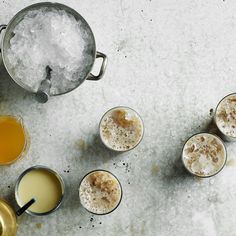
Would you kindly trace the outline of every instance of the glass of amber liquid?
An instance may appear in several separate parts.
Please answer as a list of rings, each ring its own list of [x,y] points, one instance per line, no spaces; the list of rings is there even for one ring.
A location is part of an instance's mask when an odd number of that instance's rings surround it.
[[[0,165],[6,165],[11,164],[23,157],[26,153],[29,147],[29,138],[26,130],[23,123],[23,119],[21,117],[8,115],[1,115],[0,118]]]

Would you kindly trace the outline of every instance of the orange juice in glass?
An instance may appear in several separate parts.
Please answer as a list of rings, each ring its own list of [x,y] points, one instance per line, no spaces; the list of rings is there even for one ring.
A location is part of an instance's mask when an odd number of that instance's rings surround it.
[[[0,235],[3,236],[15,236],[16,234],[17,226],[17,222],[15,213],[11,206],[6,202],[4,200],[0,199]]]
[[[0,165],[6,165],[14,163],[17,160],[21,158],[25,154],[27,150],[29,145],[29,141],[28,136],[21,117],[7,115],[4,115],[0,116]]]

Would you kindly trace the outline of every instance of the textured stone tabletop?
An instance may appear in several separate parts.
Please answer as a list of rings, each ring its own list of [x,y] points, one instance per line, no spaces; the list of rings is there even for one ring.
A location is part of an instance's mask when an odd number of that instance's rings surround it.
[[[32,217],[25,214],[19,218],[18,236],[49,235],[65,235],[69,236],[80,235],[122,236],[126,235],[165,236],[236,236],[236,143],[227,143],[228,161],[223,171],[213,178],[201,179],[192,177],[185,172],[180,161],[181,150],[185,140],[192,134],[205,130],[212,118],[209,111],[214,108],[223,96],[236,91],[236,2],[232,0],[125,0],[66,0],[58,2],[66,4],[79,12],[89,23],[95,35],[98,50],[108,55],[109,63],[104,78],[97,82],[88,81],[69,94],[53,98],[45,105],[37,103],[32,95],[27,93],[12,82],[1,64],[0,75],[0,114],[22,115],[31,138],[30,150],[24,159],[8,167],[0,167],[0,197],[8,200],[15,208],[14,191],[15,181],[22,171],[35,164],[46,165],[60,172],[66,183],[67,188],[65,200],[61,208],[52,215],[44,217]],[[145,125],[145,137],[137,148],[127,153],[116,155],[102,146],[98,137],[98,124],[102,115],[110,108],[119,105],[131,106],[141,114]],[[84,174],[96,168],[102,168],[112,171],[121,181],[124,192],[123,201],[117,210],[106,216],[94,216],[85,211],[79,203],[78,190],[79,183]],[[0,23],[7,23],[18,11],[28,5],[38,2],[34,0],[0,0]]]

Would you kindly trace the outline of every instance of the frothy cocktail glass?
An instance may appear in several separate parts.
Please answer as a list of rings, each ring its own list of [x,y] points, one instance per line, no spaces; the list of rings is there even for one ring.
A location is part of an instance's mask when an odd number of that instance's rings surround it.
[[[103,170],[95,170],[85,175],[80,184],[79,191],[79,195],[82,206],[88,211],[94,214],[101,215],[110,213],[116,209],[119,205],[121,201],[122,197],[122,188],[120,183],[116,177],[111,173],[107,171]]]
[[[228,95],[221,100],[218,105],[215,112],[215,116],[214,118],[216,125],[220,131],[223,135],[226,140],[231,141],[236,141],[236,93]]]
[[[221,171],[224,166],[226,162],[227,155],[226,154],[226,149],[224,145],[222,140],[217,136],[212,134],[206,133],[200,133],[194,135],[188,139],[183,148],[182,155],[182,160],[185,167],[190,173],[196,176],[201,177],[209,177],[214,175]]]
[[[144,132],[144,128],[142,120],[138,113],[130,108],[121,106],[113,108],[105,113],[100,122],[99,130],[101,139],[105,146],[112,150],[117,151],[126,151],[130,150],[134,148],[141,142]]]

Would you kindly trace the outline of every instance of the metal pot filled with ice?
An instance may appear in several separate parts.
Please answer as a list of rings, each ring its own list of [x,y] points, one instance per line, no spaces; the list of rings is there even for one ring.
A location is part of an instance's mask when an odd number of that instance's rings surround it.
[[[37,93],[41,90],[50,96],[64,94],[71,91],[79,86],[84,80],[97,80],[101,79],[105,71],[107,61],[107,57],[102,53],[96,51],[96,46],[93,33],[89,25],[79,13],[67,6],[57,3],[44,2],[29,6],[17,13],[7,25],[0,25],[0,32],[4,33],[1,45],[1,51],[4,64],[9,74],[16,83],[30,92]],[[93,75],[91,72],[96,58],[102,58],[102,64],[98,75]]]

